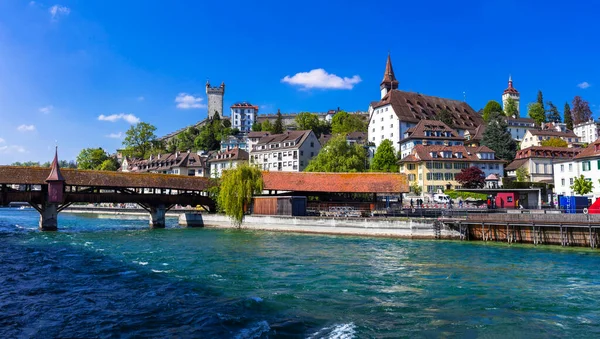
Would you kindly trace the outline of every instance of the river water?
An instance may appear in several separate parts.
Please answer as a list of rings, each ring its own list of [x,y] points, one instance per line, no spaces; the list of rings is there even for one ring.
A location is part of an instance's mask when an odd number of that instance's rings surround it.
[[[600,337],[600,253],[591,250],[443,241],[417,241],[377,238],[296,234],[213,229],[186,229],[177,227],[175,219],[167,219],[167,229],[149,230],[147,218],[136,218],[59,215],[59,232],[45,233],[37,231],[37,211],[0,208],[0,338],[110,337],[199,338],[284,338],[509,337]]]

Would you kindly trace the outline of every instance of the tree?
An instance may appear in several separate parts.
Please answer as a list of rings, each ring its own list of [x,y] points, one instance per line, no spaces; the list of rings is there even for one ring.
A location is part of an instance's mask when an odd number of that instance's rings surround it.
[[[414,193],[414,195],[420,196],[422,192],[422,187],[415,181],[411,183],[410,187],[410,191]]]
[[[221,120],[219,115],[215,114],[210,121],[200,128],[198,135],[194,141],[195,148],[198,149],[209,151],[219,150],[222,139],[232,134],[231,123],[227,120]]]
[[[485,122],[489,122],[491,117],[494,113],[499,113],[503,114],[503,110],[501,106],[498,102],[494,100],[490,100],[484,107],[482,117]]]
[[[509,161],[513,160],[516,154],[517,146],[508,129],[507,123],[502,115],[496,113],[492,115],[491,120],[488,124],[486,129],[484,132],[481,144],[487,146],[495,152],[496,157]]]
[[[199,130],[195,126],[191,126],[184,131],[180,133],[176,136],[176,149],[181,151],[185,151],[189,150],[194,151],[196,150],[195,141],[199,134]]]
[[[520,115],[515,100],[509,97],[506,102],[506,104],[504,110],[505,115],[509,117],[513,117],[518,118]]]
[[[465,169],[462,169],[460,173],[456,174],[455,180],[460,183],[462,187],[467,188],[483,188],[485,184],[485,176],[483,171],[477,167],[473,166]]]
[[[581,123],[586,122],[592,118],[592,112],[587,101],[583,99],[579,96],[575,96],[572,102],[572,114],[574,126]]]
[[[375,152],[371,166],[371,171],[376,172],[398,172],[399,168],[398,163],[397,165],[398,159],[395,150],[391,141],[385,138],[380,144]]]
[[[111,157],[102,162],[102,164],[96,169],[100,170],[105,171],[117,171],[120,166],[118,162],[115,157]]]
[[[295,117],[295,121],[297,126],[299,130],[312,130],[318,138],[323,134],[330,134],[331,127],[329,123],[325,121],[319,119],[318,115],[312,113],[304,112],[299,114]]]
[[[451,128],[452,128],[453,124],[453,119],[452,114],[448,111],[449,110],[443,109],[436,114],[436,120],[443,122],[445,124]]]
[[[557,122],[557,123],[561,122],[561,117],[559,112],[556,106],[550,101],[547,102],[548,109],[548,113],[546,118],[548,122]]]
[[[579,195],[585,195],[589,193],[593,190],[593,182],[590,180],[589,182],[583,175],[579,175],[581,176],[575,178],[572,186],[570,186],[571,190],[575,193]]]
[[[529,173],[528,169],[524,166],[520,166],[516,171],[516,177],[518,182],[524,182],[529,181]]]
[[[252,126],[252,131],[256,132],[260,132],[262,129],[262,127],[260,123],[257,122],[259,121],[255,121]]]
[[[143,122],[139,122],[129,128],[126,132],[126,136],[123,142],[125,149],[124,153],[132,157],[144,159],[150,155],[150,150],[152,149],[153,143],[156,139],[156,135],[154,133],[156,127],[150,124]]]
[[[541,141],[541,146],[548,147],[568,147],[568,143],[562,139],[557,137],[552,137],[552,138],[545,140]]]
[[[566,125],[566,128],[570,130],[573,130],[573,118],[570,107],[568,103],[565,103],[564,110],[563,115],[564,113],[564,121]]]
[[[230,217],[234,225],[241,226],[244,218],[244,213],[251,201],[253,195],[262,193],[263,187],[262,173],[258,168],[252,167],[246,164],[242,164],[233,169],[223,171],[221,178],[218,196],[218,204],[224,211],[226,215]]]
[[[331,128],[333,134],[347,134],[353,132],[367,132],[368,125],[360,115],[356,114],[349,114],[344,111],[340,111],[336,113],[332,119]]]
[[[95,170],[99,169],[103,162],[109,158],[106,152],[101,148],[86,148],[81,150],[77,158],[78,169],[91,170]]]
[[[267,132],[272,132],[273,130],[273,124],[272,126],[271,122],[267,119],[263,121],[261,125],[261,130]]]
[[[537,99],[537,104],[538,102],[545,111],[545,109],[544,104],[542,91],[540,90],[538,90]]]
[[[282,119],[282,115],[279,109],[278,108],[277,117],[273,126],[272,134],[281,134],[284,132],[284,128]]]
[[[322,149],[316,157],[312,159],[305,169],[306,172],[361,172],[365,171],[367,159],[367,151],[361,145],[355,144],[349,145],[346,140],[346,135],[339,134],[332,137]]]
[[[59,160],[59,167],[62,168],[69,168],[76,169],[77,167],[77,165],[75,161],[71,160],[72,161],[63,160]],[[48,163],[48,167],[50,167],[50,163]]]
[[[530,103],[528,106],[528,114],[535,122],[538,126],[541,126],[546,120],[545,112],[544,107],[540,104],[536,102],[537,103]]]

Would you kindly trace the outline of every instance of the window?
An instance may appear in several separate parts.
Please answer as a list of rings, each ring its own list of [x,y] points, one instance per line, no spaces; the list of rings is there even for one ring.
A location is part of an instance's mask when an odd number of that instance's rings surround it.
[[[314,142],[311,141],[310,146],[310,147],[314,147]]]
[[[312,154],[309,156],[313,157],[314,156],[314,152],[309,153]]]
[[[395,126],[392,124],[390,124],[390,128],[393,128]]]
[[[390,136],[391,137],[393,138],[393,133],[391,133]]]
[[[415,170],[416,166],[415,164],[407,164],[407,169],[410,170]]]
[[[585,161],[583,162],[582,163],[582,171],[589,171],[591,170],[591,166],[590,161]]]
[[[560,167],[560,172],[564,172],[564,164],[561,164]],[[563,187],[564,185],[564,178],[563,180]],[[600,167],[600,161],[599,163],[599,169]]]
[[[416,175],[414,174],[408,174],[408,180],[411,181],[415,181],[416,179]]]
[[[300,150],[300,156],[303,156],[303,150]]]
[[[570,173],[571,171],[572,173],[572,164],[570,163],[568,167]]]
[[[563,177],[561,180],[561,186],[565,186],[565,180]]]
[[[570,180],[570,185],[573,185],[574,181],[573,177],[572,179],[571,177],[570,179],[569,182]]]
[[[381,130],[384,130],[384,126],[381,126]]]

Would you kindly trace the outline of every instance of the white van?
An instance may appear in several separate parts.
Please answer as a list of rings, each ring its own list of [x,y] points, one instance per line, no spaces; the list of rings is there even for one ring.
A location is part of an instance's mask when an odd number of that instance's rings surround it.
[[[444,194],[434,194],[433,199],[434,202],[437,203],[450,203],[450,198],[448,195]]]

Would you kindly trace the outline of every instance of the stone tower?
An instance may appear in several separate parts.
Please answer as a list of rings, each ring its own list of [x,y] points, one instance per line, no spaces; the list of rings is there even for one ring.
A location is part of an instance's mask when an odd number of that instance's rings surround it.
[[[508,88],[504,90],[502,97],[502,102],[504,111],[506,109],[506,105],[509,98],[513,99],[515,102],[518,113],[520,117],[520,94],[513,86],[512,76],[509,76],[508,84]]]
[[[223,81],[219,87],[211,87],[209,81],[207,81],[206,86],[206,91],[208,102],[208,117],[211,118],[215,115],[215,111],[218,112],[220,118],[223,118],[224,114],[223,107],[223,98],[225,91],[225,85]]]
[[[383,79],[380,85],[381,95],[381,99],[389,92],[394,89],[398,89],[399,82],[396,80],[392,66],[390,54],[388,56],[385,70]]]

